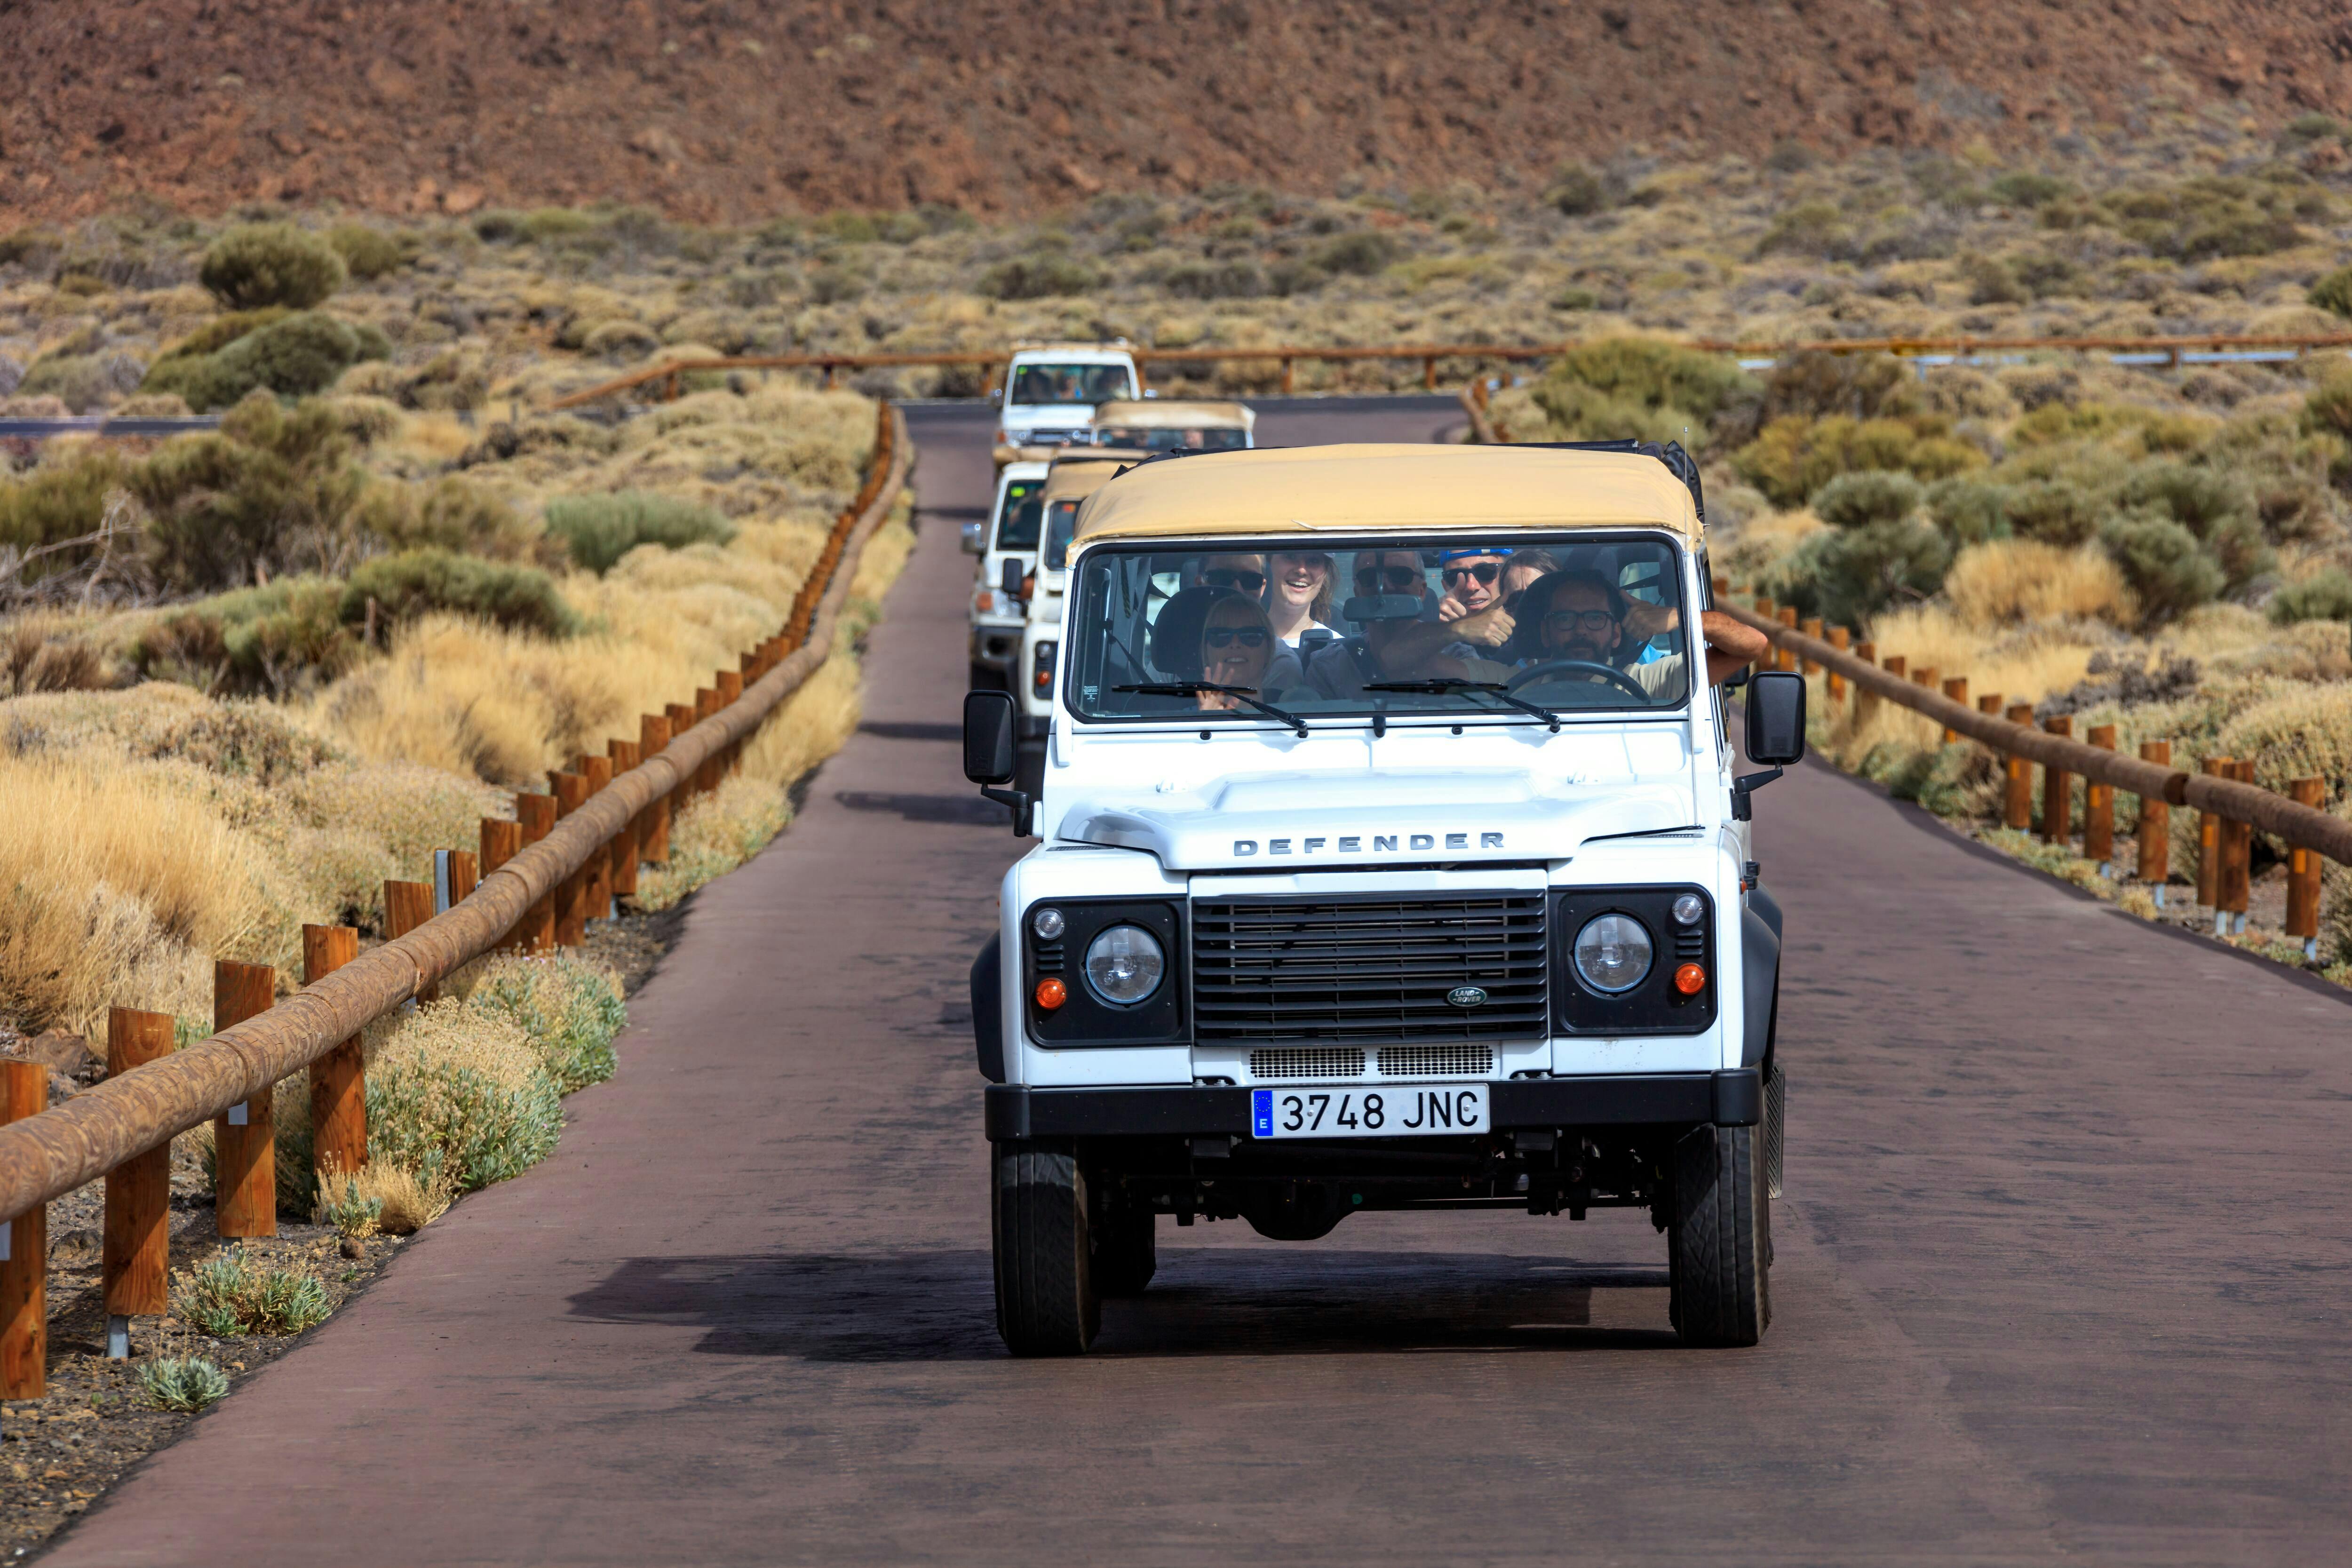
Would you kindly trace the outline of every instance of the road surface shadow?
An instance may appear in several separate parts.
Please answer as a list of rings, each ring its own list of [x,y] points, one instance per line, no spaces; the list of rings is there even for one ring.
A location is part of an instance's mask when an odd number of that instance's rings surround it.
[[[858,732],[886,739],[954,743],[960,743],[962,732],[961,723],[869,721],[858,725]]]
[[[1105,1302],[1096,1354],[1136,1357],[1665,1348],[1679,1342],[1664,1323],[1664,1271],[1511,1256],[1163,1246],[1158,1276],[1143,1296]],[[701,1327],[698,1353],[787,1357],[830,1363],[917,1363],[999,1359],[1005,1353],[994,1330],[990,1256],[983,1250],[942,1251],[626,1259],[593,1289],[572,1298],[572,1315],[602,1321]],[[1655,1290],[1655,1328],[1593,1326],[1595,1291]]]
[[[1005,822],[1005,807],[973,795],[936,795],[854,791],[842,791],[835,794],[836,802],[850,810],[896,815],[908,822],[1003,826]]]

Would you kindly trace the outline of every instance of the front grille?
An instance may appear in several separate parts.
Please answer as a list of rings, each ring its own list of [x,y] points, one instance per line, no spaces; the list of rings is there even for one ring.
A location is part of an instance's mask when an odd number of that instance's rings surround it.
[[[1365,1068],[1365,1054],[1361,1049],[1326,1047],[1284,1048],[1256,1048],[1250,1053],[1250,1071],[1253,1078],[1262,1079],[1331,1079],[1361,1077]]]
[[[1481,1045],[1441,1045],[1437,1046],[1395,1046],[1380,1047],[1377,1058],[1380,1072],[1385,1076],[1461,1076],[1482,1077],[1494,1072],[1496,1056],[1493,1047]]]
[[[1540,892],[1432,897],[1349,897],[1202,900],[1193,902],[1193,982],[1197,1036],[1202,1040],[1442,1042],[1539,1037],[1547,1033],[1545,900]],[[1448,994],[1464,986],[1485,992],[1485,1003],[1465,1008],[1449,1003]]]

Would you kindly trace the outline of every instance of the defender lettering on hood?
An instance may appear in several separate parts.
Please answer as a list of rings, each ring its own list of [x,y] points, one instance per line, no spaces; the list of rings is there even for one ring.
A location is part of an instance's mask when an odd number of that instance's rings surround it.
[[[1452,830],[1442,835],[1432,833],[1274,837],[1264,840],[1266,854],[1277,856],[1293,854],[1312,855],[1326,852],[1327,847],[1339,855],[1431,852],[1438,848],[1441,837],[1445,850],[1465,850],[1471,847],[1472,832]],[[1477,848],[1484,850],[1499,850],[1505,848],[1505,835],[1497,831],[1477,831]],[[1244,858],[1259,855],[1260,840],[1254,838],[1236,838],[1233,846],[1234,858]],[[1373,847],[1368,852],[1362,847],[1367,837]]]

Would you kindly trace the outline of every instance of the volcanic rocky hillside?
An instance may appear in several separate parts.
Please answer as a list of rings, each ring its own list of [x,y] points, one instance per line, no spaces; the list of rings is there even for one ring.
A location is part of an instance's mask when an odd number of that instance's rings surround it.
[[[1378,186],[1538,186],[1562,159],[1601,160],[1634,147],[1669,157],[1761,151],[1787,139],[1832,153],[1863,145],[1990,145],[2011,156],[2053,142],[2126,138],[2151,117],[2187,111],[2232,130],[2352,110],[2352,14],[2340,0],[1613,0],[1602,5],[1407,0],[972,0],[958,5],[523,0],[0,0],[0,217],[68,219],[143,195],[190,212],[277,200],[415,212],[608,199],[656,205],[681,217],[737,221],[785,210],[944,203],[980,212],[1026,213],[1120,186],[1181,192],[1236,181],[1307,193]]]

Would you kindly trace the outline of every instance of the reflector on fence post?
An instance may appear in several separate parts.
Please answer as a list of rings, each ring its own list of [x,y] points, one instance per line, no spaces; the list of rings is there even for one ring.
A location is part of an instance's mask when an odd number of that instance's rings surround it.
[[[2032,826],[2032,763],[2013,751],[2005,755],[2004,827],[2020,832],[2029,832]],[[2034,721],[2033,709],[2030,703],[2018,702],[2009,706],[2006,715],[2008,721],[2022,729],[2031,729]]]
[[[320,1173],[351,1174],[368,1162],[368,1146],[362,1043],[355,1035],[315,1060],[311,1066],[310,1102],[315,1169]],[[303,983],[308,986],[357,958],[359,935],[354,928],[306,925],[302,928]]]
[[[172,1309],[172,1262],[169,1258],[169,1222],[172,1218],[172,1142],[166,1140],[142,1154],[134,1154],[106,1173],[106,1226],[99,1244],[99,1273],[106,1298],[106,1356],[113,1362],[130,1356],[130,1318],[158,1317]],[[110,1080],[172,1054],[172,1013],[142,1013],[121,1005],[106,1012],[106,1076]]]
[[[2319,853],[2304,847],[2293,847],[2290,850],[2287,900],[2284,930],[2287,935],[2303,938],[2306,961],[2316,961],[2322,881]],[[2293,799],[2298,804],[2317,809],[2324,805],[2325,784],[2319,777],[2293,780],[2289,785]]]
[[[0,1226],[0,1399],[42,1398],[46,1393],[46,1295],[47,1205],[43,1204]],[[47,1109],[47,1069],[45,1064],[28,1061],[0,1062],[0,1126],[33,1116]],[[170,1041],[170,1017],[163,1016],[166,1050]],[[168,1179],[168,1148],[163,1152]]]
[[[2139,796],[2135,877],[2152,885],[2152,900],[2158,908],[2165,908],[2170,845],[2168,817],[2169,803],[2160,796]],[[2168,739],[2141,742],[2138,754],[2143,762],[2168,768],[2171,766],[2171,746]]]
[[[2114,813],[2114,786],[2086,777],[2083,857],[2098,864],[2101,877],[2112,874]],[[2113,723],[2091,727],[2087,734],[2089,745],[2112,752],[2116,746],[2116,730]]]
[[[277,1235],[273,1103],[275,1086],[267,1086],[230,1111],[243,1110],[244,1115],[223,1114],[215,1121],[216,1233],[225,1238]],[[274,1001],[275,971],[270,966],[215,961],[214,1031],[222,1031],[269,1009]]]

